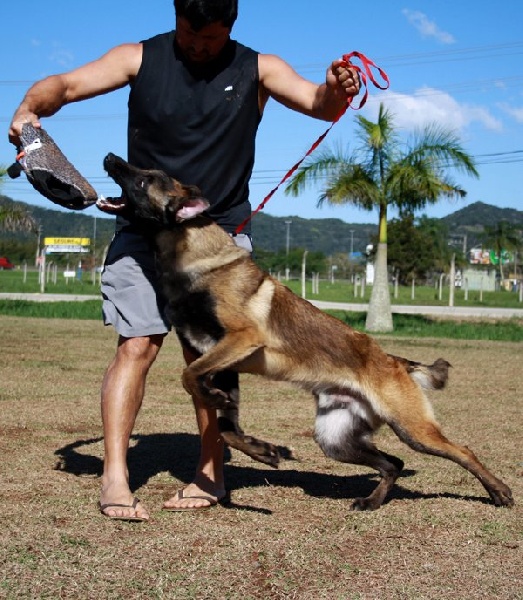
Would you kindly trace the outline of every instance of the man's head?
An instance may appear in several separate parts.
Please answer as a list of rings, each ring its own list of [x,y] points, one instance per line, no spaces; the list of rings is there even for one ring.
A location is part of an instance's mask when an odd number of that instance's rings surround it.
[[[194,63],[205,63],[217,57],[228,41],[232,27],[237,17],[238,7],[238,0],[173,0],[176,12],[176,40],[180,49],[187,59]]]
[[[219,22],[228,29],[232,29],[233,25],[236,20],[238,12],[238,0],[174,0],[174,4],[177,17],[182,17],[188,21],[194,31],[198,31],[207,25]]]

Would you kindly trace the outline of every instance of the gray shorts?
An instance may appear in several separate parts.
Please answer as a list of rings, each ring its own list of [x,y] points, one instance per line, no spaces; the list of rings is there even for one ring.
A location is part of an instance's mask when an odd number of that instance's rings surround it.
[[[129,338],[169,333],[171,327],[165,315],[166,303],[160,289],[156,268],[154,251],[146,239],[137,233],[121,231],[115,235],[108,251],[101,278],[102,307],[104,324],[113,326],[119,335]],[[250,236],[246,234],[239,234],[233,238],[237,245],[252,252]]]

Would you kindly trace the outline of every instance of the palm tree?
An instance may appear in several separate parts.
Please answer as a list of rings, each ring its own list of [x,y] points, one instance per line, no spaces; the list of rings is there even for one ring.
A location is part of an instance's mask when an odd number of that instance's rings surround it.
[[[361,145],[356,153],[346,155],[340,150],[332,151],[328,149],[310,157],[300,168],[285,190],[289,194],[296,196],[310,183],[326,177],[326,184],[317,202],[320,207],[324,202],[333,205],[350,203],[369,212],[377,208],[379,214],[378,245],[375,261],[375,277],[366,322],[366,330],[376,332],[385,332],[393,329],[388,280],[387,259],[387,211],[389,206],[397,207],[400,213],[419,210],[430,204],[436,203],[441,197],[464,197],[467,192],[452,182],[446,170],[452,167],[478,177],[473,160],[462,148],[456,134],[432,124],[414,136],[410,144],[402,146],[390,112],[380,103],[377,123],[358,115],[357,122],[359,129],[357,133]]]
[[[521,245],[521,238],[517,227],[507,221],[503,220],[491,226],[486,225],[484,228],[483,245],[493,249],[499,266],[500,280],[502,284],[504,279],[503,266],[503,254],[507,251],[517,250]]]
[[[0,201],[0,231],[26,231],[35,232],[37,229],[37,224],[32,215],[22,208],[13,204],[13,205]],[[0,166],[0,187],[7,173],[6,169]]]

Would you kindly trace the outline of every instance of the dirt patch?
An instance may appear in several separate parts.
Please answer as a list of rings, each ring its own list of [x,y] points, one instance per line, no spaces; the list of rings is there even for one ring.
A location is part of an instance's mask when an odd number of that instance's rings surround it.
[[[523,599],[522,437],[521,404],[523,349],[520,344],[442,340],[380,340],[389,352],[428,362],[442,355],[453,365],[448,390],[432,394],[435,411],[449,437],[472,448],[483,462],[512,488],[517,505],[511,510],[494,508],[479,482],[459,467],[444,460],[415,453],[402,444],[389,429],[379,433],[379,447],[405,460],[405,470],[387,503],[376,513],[350,513],[351,499],[370,492],[378,480],[372,471],[327,460],[312,440],[313,400],[286,385],[243,376],[243,425],[248,432],[292,448],[294,459],[284,461],[279,470],[271,470],[234,451],[226,457],[226,477],[233,504],[199,513],[161,513],[162,501],[191,479],[197,461],[199,444],[191,404],[179,382],[183,362],[175,337],[169,339],[151,373],[146,397],[128,453],[133,488],[154,515],[148,524],[115,523],[99,516],[97,504],[103,453],[99,412],[99,386],[116,344],[114,333],[97,322],[39,320],[0,317],[3,362],[0,366],[0,437],[2,492],[0,496],[0,598],[264,599],[268,598],[394,600],[494,598],[501,600]]]

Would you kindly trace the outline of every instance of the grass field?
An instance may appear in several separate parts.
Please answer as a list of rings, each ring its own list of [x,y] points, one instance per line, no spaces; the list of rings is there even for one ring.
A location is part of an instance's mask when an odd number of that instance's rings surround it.
[[[306,297],[310,299],[337,302],[349,302],[353,303],[368,302],[372,288],[367,285],[363,298],[358,288],[358,295],[354,294],[354,285],[345,280],[338,280],[333,283],[322,280],[319,287],[319,294],[312,294],[312,281],[307,282]],[[455,289],[455,306],[475,306],[517,308],[523,308],[523,303],[519,301],[518,293],[505,291],[489,292],[469,291],[467,300],[463,289]],[[410,286],[398,288],[398,298],[395,297],[393,288],[391,285],[391,300],[392,304],[415,305],[425,305],[448,306],[449,300],[449,292],[448,287],[444,288],[440,300],[438,291],[431,287],[425,286],[417,286],[415,290],[415,297],[412,299],[412,290]],[[91,273],[83,273],[81,280],[75,278],[66,283],[60,271],[54,284],[51,275],[45,287],[45,292],[60,294],[83,294],[90,295],[99,293],[98,276],[94,285]],[[31,293],[40,293],[37,271],[28,271],[24,282],[24,273],[20,270],[0,271],[0,292]],[[294,292],[301,296],[301,282],[296,279],[283,282]]]
[[[99,409],[99,389],[103,371],[114,353],[115,334],[97,321],[0,317],[2,359],[0,366],[0,424],[1,478],[0,597],[8,599],[201,599],[457,600],[478,599],[515,600],[523,598],[523,470],[521,404],[523,349],[522,343],[419,338],[379,337],[387,351],[426,362],[443,355],[453,366],[448,389],[431,394],[436,412],[450,438],[468,445],[513,491],[517,505],[512,509],[495,509],[478,481],[453,463],[412,452],[387,429],[378,434],[379,447],[404,459],[405,469],[386,505],[374,513],[353,513],[348,510],[352,498],[368,493],[376,484],[376,475],[368,470],[327,460],[312,439],[314,404],[308,396],[283,384],[242,376],[242,423],[247,432],[292,448],[295,459],[284,461],[279,470],[272,470],[234,451],[227,455],[225,475],[233,504],[198,513],[161,513],[161,503],[192,477],[198,455],[198,440],[192,406],[179,384],[183,360],[174,336],[169,338],[151,372],[146,395],[129,452],[132,488],[154,515],[146,525],[111,521],[99,515],[97,504],[103,455]]]

